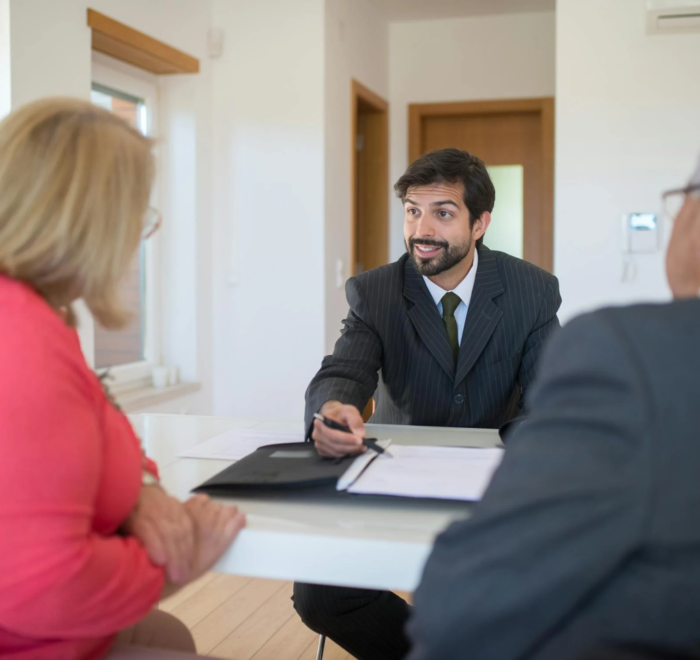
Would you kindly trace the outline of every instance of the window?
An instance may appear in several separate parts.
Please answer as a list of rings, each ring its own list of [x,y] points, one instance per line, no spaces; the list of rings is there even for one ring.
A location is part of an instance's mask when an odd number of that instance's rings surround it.
[[[131,323],[122,330],[112,331],[102,328],[95,321],[94,334],[94,367],[101,372],[109,370],[111,388],[116,392],[148,385],[151,381],[152,368],[160,362],[158,286],[158,234],[143,242],[131,265],[123,283],[122,297],[133,315]],[[157,86],[155,77],[139,71],[135,76],[126,65],[115,63],[115,69],[104,65],[105,58],[93,59],[93,80],[90,101],[118,115],[146,135],[154,136],[157,122]],[[155,191],[152,206],[159,207]]]
[[[123,284],[122,296],[133,315],[133,319],[129,326],[119,331],[109,331],[99,326],[95,327],[94,349],[95,353],[94,364],[97,369],[109,368],[122,365],[140,362],[146,359],[146,353],[144,341],[146,316],[144,307],[147,271],[145,261],[145,252],[143,244],[134,259]],[[148,135],[147,124],[147,110],[144,100],[93,82],[91,94],[92,102],[113,112],[143,133]]]

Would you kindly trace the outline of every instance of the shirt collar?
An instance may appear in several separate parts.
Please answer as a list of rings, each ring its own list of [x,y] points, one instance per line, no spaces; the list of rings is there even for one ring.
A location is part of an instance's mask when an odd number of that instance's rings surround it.
[[[478,264],[478,250],[475,248],[472,267],[465,277],[452,291],[459,296],[463,303],[468,306],[472,295]],[[439,305],[444,295],[448,292],[433,282],[427,277],[423,276],[425,283],[436,305]]]

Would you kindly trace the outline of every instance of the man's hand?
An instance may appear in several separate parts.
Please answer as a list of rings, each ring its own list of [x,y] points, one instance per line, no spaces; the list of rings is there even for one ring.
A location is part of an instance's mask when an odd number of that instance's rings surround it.
[[[136,506],[122,526],[124,532],[139,539],[155,564],[165,567],[169,581],[176,585],[184,584],[191,579],[195,557],[195,526],[185,506],[175,498],[171,497],[159,487],[150,485],[142,487]]]
[[[199,494],[185,502],[184,507],[194,523],[196,534],[196,548],[191,579],[196,579],[208,571],[228,548],[246,523],[245,516],[235,507],[213,502],[208,496]]]
[[[351,434],[335,430],[328,427],[319,420],[315,420],[312,435],[317,450],[320,455],[326,457],[337,457],[365,452],[367,448],[361,443],[365,435],[364,423],[360,412],[355,406],[342,404],[337,401],[327,401],[318,412],[324,416],[348,427],[354,432]]]
[[[669,285],[675,298],[686,298],[697,297],[700,292],[700,198],[689,195],[675,220],[673,229],[666,256],[666,270]]]

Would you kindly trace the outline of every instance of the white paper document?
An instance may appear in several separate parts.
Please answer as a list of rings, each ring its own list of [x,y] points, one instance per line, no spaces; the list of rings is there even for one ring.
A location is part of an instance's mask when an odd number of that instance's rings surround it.
[[[369,463],[377,457],[378,453],[371,449],[359,455],[345,472],[339,479],[336,489],[339,491],[346,490],[358,479]],[[391,445],[392,439],[382,439],[376,441],[378,445],[386,449]]]
[[[350,493],[476,501],[481,499],[503,457],[503,448],[469,448],[396,445],[392,444],[390,450],[393,457],[377,456],[366,469],[347,489]]]
[[[247,429],[235,429],[216,436],[197,445],[179,454],[179,457],[227,460],[239,460],[265,445],[300,442],[305,441],[303,432],[294,433]]]

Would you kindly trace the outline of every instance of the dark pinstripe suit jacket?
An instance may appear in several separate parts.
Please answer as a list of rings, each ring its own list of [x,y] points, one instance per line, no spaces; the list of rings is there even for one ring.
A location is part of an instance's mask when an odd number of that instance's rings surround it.
[[[520,412],[524,393],[533,381],[543,344],[559,324],[556,314],[561,301],[557,278],[527,262],[481,246],[475,282],[460,346],[458,362],[455,366],[444,323],[422,277],[407,254],[394,263],[371,270],[349,279],[345,287],[350,309],[332,355],[324,358],[321,368],[309,385],[306,395],[306,425],[310,424],[313,415],[327,400],[338,400],[362,409],[374,393],[376,409],[371,422],[392,424],[498,428]]]

